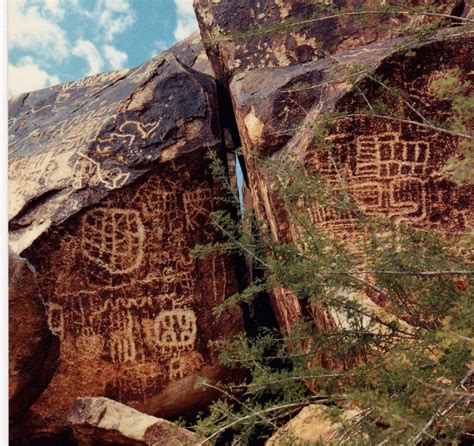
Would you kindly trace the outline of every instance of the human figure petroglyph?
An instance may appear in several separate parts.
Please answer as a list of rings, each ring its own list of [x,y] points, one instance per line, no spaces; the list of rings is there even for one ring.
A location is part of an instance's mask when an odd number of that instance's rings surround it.
[[[167,350],[189,350],[193,349],[196,338],[196,334],[197,330],[195,313],[191,310],[182,310],[162,311],[155,320],[155,325],[157,344],[160,348]]]
[[[82,230],[81,245],[84,256],[112,274],[126,274],[139,267],[143,259],[143,245],[145,237],[145,230],[138,211],[131,209],[127,210],[115,208],[97,208],[85,214],[82,223]]]

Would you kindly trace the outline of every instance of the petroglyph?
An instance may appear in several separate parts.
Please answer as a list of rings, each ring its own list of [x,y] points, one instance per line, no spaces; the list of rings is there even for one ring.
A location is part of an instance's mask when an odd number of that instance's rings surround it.
[[[129,172],[124,171],[117,167],[113,169],[104,169],[101,164],[79,150],[77,153],[78,159],[76,162],[74,169],[76,171],[75,180],[75,185],[79,188],[83,187],[85,181],[91,182],[91,178],[84,175],[86,173],[90,172],[91,175],[96,178],[96,182],[103,185],[107,189],[112,190],[121,187],[126,183],[130,176]]]
[[[157,318],[155,322],[155,328],[158,346],[165,350],[172,350],[181,351],[193,349],[196,338],[197,326],[195,313],[191,310],[173,310],[162,312]]]
[[[143,402],[162,391],[170,382],[195,373],[205,364],[209,365],[207,340],[218,334],[208,308],[223,301],[226,295],[235,291],[232,266],[221,258],[201,260],[194,259],[191,253],[196,243],[205,243],[209,236],[216,237],[210,224],[210,211],[219,206],[207,162],[197,155],[189,158],[185,169],[177,161],[160,166],[145,179],[125,188],[113,191],[98,204],[71,218],[60,230],[55,232],[33,252],[40,274],[40,282],[46,302],[49,324],[61,340],[61,353],[71,362],[78,356],[91,367],[78,371],[84,386],[95,380],[96,368],[115,370],[101,380],[105,396],[131,402]],[[85,391],[77,383],[74,394],[81,394]],[[60,374],[59,383],[69,378]],[[63,392],[60,387],[50,392]],[[188,210],[192,217],[186,220]],[[195,180],[199,171],[200,181]]]
[[[112,274],[123,274],[128,273],[139,267],[143,258],[143,246],[145,235],[145,230],[138,211],[112,208],[98,208],[85,215],[82,227],[82,249],[85,256]]]
[[[215,183],[204,151],[221,148],[215,84],[212,78],[188,69],[170,52],[134,70],[96,76],[13,99],[11,105],[10,185],[15,203],[11,236],[23,240],[24,252],[36,266],[50,326],[61,342],[60,367],[46,395],[36,404],[34,415],[53,431],[65,426],[64,413],[76,397],[91,392],[141,405],[149,399],[154,408],[172,380],[192,373],[204,364],[219,373],[221,368],[208,345],[208,340],[240,330],[240,321],[231,320],[230,313],[216,321],[211,315],[208,296],[223,298],[220,284],[212,284],[223,277],[235,277],[234,264],[217,262],[211,276],[210,259],[195,259],[191,252],[196,245],[219,240],[220,235],[211,225],[211,210],[223,207],[221,188]],[[163,406],[195,405],[202,399],[185,394],[184,401],[168,402]],[[37,230],[26,242],[23,233],[25,227]],[[232,279],[231,294],[237,291],[236,280]]]
[[[194,230],[201,225],[199,222],[199,218],[209,219],[211,208],[210,209],[211,201],[210,190],[198,190],[196,191],[186,192],[183,196],[186,224],[187,230]]]
[[[169,376],[171,380],[175,380],[180,379],[184,377],[186,372],[186,367],[181,358],[177,357],[178,358],[173,358],[170,360],[169,367]]]
[[[185,355],[181,356],[174,357],[170,360],[168,370],[169,378],[172,380],[177,380],[183,378],[188,375],[199,369],[203,366],[204,362],[202,357],[199,353],[195,352],[190,352]]]
[[[111,356],[112,362],[119,363],[123,363],[129,361],[134,361],[136,357],[137,352],[134,340],[129,333],[116,332],[111,334]]]
[[[51,331],[52,332],[60,337],[64,335],[64,318],[63,309],[61,305],[53,302],[47,302],[46,305],[48,320],[48,325]]]
[[[429,218],[448,191],[439,192],[449,187],[455,197],[457,188],[453,185],[449,186],[440,168],[455,150],[456,144],[454,140],[431,133],[422,128],[398,124],[387,124],[373,119],[372,124],[367,120],[362,120],[364,134],[356,135],[344,132],[344,125],[350,125],[350,121],[340,125],[339,132],[331,137],[332,146],[330,150],[315,152],[309,160],[310,168],[324,175],[336,191],[341,189],[341,180],[346,184],[351,196],[361,211],[370,214],[378,214],[387,216],[398,222],[407,222],[424,226],[433,224]],[[314,223],[335,233],[351,232],[355,228],[354,215],[350,213],[341,214],[316,203],[311,210]],[[456,210],[457,219],[467,223],[467,208],[462,211]]]

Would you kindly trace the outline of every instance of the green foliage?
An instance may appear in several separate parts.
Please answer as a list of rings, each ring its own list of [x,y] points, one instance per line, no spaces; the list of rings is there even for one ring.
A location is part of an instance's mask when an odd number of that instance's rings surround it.
[[[249,302],[262,293],[278,288],[289,290],[308,308],[318,305],[346,322],[325,332],[311,316],[304,317],[286,338],[275,330],[264,329],[253,339],[245,337],[217,344],[223,364],[247,370],[249,378],[244,382],[218,387],[223,396],[197,424],[198,433],[212,442],[220,437],[221,444],[259,444],[306,405],[316,402],[358,408],[364,415],[356,424],[344,423],[345,444],[416,444],[414,440],[438,413],[443,413],[420,438],[423,442],[434,436],[443,444],[452,444],[466,430],[471,418],[466,412],[465,405],[469,394],[462,382],[472,365],[472,285],[468,282],[474,271],[458,253],[458,247],[452,240],[377,217],[363,215],[341,189],[327,184],[321,176],[301,170],[291,163],[279,163],[256,160],[275,180],[274,187],[287,211],[290,224],[300,227],[298,243],[275,243],[263,224],[258,227],[258,233],[247,234],[241,223],[221,214],[216,214],[216,223],[229,238],[227,244],[211,247],[200,254],[212,253],[213,249],[237,252],[252,259],[264,275],[214,310],[216,314],[240,302]],[[353,250],[353,244],[319,231],[308,217],[308,205],[316,200],[338,213],[354,213],[362,238],[363,256]],[[370,292],[386,303],[383,312],[358,300],[355,296]]]
[[[456,69],[445,70],[442,77],[431,82],[431,90],[439,97],[452,103],[452,115],[447,122],[447,126],[451,131],[467,135],[471,135],[471,138],[463,138],[461,142],[461,147],[460,156],[454,158],[446,165],[445,169],[452,174],[452,178],[460,182],[469,182],[474,185],[474,177],[472,173],[474,170],[474,158],[473,153],[474,145],[474,141],[472,137],[472,124],[474,120],[474,96],[472,83],[468,81],[461,81],[460,71]]]

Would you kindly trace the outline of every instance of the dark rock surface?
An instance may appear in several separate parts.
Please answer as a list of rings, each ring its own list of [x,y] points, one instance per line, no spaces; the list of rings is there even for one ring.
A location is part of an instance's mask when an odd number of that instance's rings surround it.
[[[191,38],[181,46],[177,46],[135,69],[101,74],[66,84],[14,97],[9,101],[9,200],[10,246],[19,254],[50,227],[60,223],[84,207],[97,202],[112,190],[128,185],[154,167],[156,163],[170,161],[186,153],[219,146],[220,140],[214,81],[210,76],[187,66],[185,62],[208,73],[210,69],[200,45]]]
[[[21,417],[26,411],[37,399],[48,384],[54,372],[59,351],[58,339],[52,334],[48,328],[45,308],[40,296],[36,273],[27,260],[16,255],[10,251],[9,256],[9,325],[10,329],[9,344],[9,417],[11,425],[21,424]]]
[[[37,436],[56,434],[66,428],[66,412],[76,398],[84,396],[107,396],[151,414],[178,416],[193,412],[207,404],[216,393],[193,388],[199,375],[213,382],[227,378],[229,373],[218,361],[216,352],[208,346],[208,341],[232,336],[243,328],[240,310],[228,311],[216,320],[211,310],[238,289],[235,264],[229,257],[194,258],[191,251],[196,244],[205,244],[220,239],[211,221],[211,212],[224,208],[222,187],[212,176],[206,156],[210,149],[225,156],[218,115],[215,84],[201,44],[193,37],[134,70],[104,74],[14,98],[10,102],[10,245],[29,259],[37,269],[39,285],[45,301],[50,329],[62,341],[58,368],[49,386],[31,409],[22,429],[12,434],[20,439],[33,433]]]
[[[368,106],[361,101],[385,103],[389,110],[399,106],[390,94],[366,74],[373,71],[393,87],[403,90],[413,101],[414,108],[422,109],[428,120],[446,120],[449,116],[449,103],[437,97],[430,84],[454,68],[460,69],[462,80],[467,80],[472,70],[473,34],[460,27],[439,31],[436,35],[421,43],[401,37],[393,38],[389,26],[384,33],[368,39],[375,42],[364,46],[367,29],[362,27],[356,48],[345,49],[333,38],[334,47],[327,50],[338,54],[300,64],[297,60],[282,64],[264,56],[264,46],[251,46],[252,38],[242,47],[227,40],[216,44],[212,39],[204,40],[215,70],[228,84],[243,148],[251,195],[251,203],[257,214],[267,225],[276,241],[295,242],[299,236],[299,229],[292,224],[275,192],[275,180],[255,158],[279,161],[289,166],[298,164],[335,184],[342,180],[347,186],[356,205],[368,215],[382,215],[403,223],[444,234],[463,234],[473,220],[473,187],[456,185],[442,170],[448,159],[457,153],[460,138],[427,126],[372,116],[360,111]],[[255,7],[237,8],[237,2],[216,3],[196,1],[203,35],[246,31],[251,20],[241,20],[240,16],[253,17],[256,21],[267,19],[253,13]],[[353,215],[340,216],[315,202],[306,210],[315,226],[329,234],[352,243],[356,255],[360,254],[357,226]],[[284,289],[274,289],[272,299],[273,307],[281,328],[288,332],[305,311],[296,297]],[[345,118],[337,119],[329,131],[330,151],[321,149],[313,136],[318,132],[317,119],[326,113],[350,113]],[[325,331],[335,324],[333,317],[321,308],[312,308],[317,324]],[[232,67],[238,50],[254,58],[236,67]],[[410,121],[419,121],[420,117],[405,104],[403,111],[396,109]],[[368,93],[364,100],[353,85],[354,78],[358,80]],[[278,2],[259,2],[260,6],[280,11]],[[381,306],[380,296],[370,296]],[[323,31],[316,25],[311,32],[319,33]],[[291,9],[293,2],[285,2],[285,7]],[[401,32],[395,22],[394,34]],[[375,305],[369,300],[366,305]]]
[[[213,175],[206,154],[210,149],[226,162],[234,192],[237,188],[235,156],[229,153],[242,143],[244,168],[243,204],[265,222],[276,241],[297,242],[301,234],[275,193],[275,178],[254,157],[302,166],[336,185],[342,179],[355,203],[367,215],[381,216],[442,234],[466,233],[473,221],[473,187],[454,184],[442,169],[447,160],[458,152],[460,138],[418,122],[421,117],[409,106],[402,106],[406,121],[364,113],[366,103],[382,103],[391,108],[401,107],[369,73],[373,73],[407,94],[429,119],[448,120],[450,104],[436,96],[431,83],[456,67],[465,81],[473,74],[473,33],[458,25],[435,33],[420,43],[406,38],[406,25],[440,21],[441,16],[368,15],[362,25],[354,8],[372,6],[371,0],[334,0],[344,14],[327,19],[318,7],[329,2],[280,1],[194,0],[203,41],[196,34],[135,69],[103,74],[12,98],[9,104],[9,200],[10,248],[30,261],[37,272],[37,284],[25,260],[11,260],[10,331],[10,401],[13,419],[12,444],[73,444],[71,425],[77,442],[84,445],[121,444],[175,444],[170,423],[137,412],[164,417],[190,416],[208,404],[217,393],[194,387],[199,376],[213,383],[233,376],[221,365],[209,341],[231,337],[243,329],[241,309],[229,309],[216,320],[211,310],[240,289],[252,273],[229,256],[194,258],[193,247],[222,240],[211,221],[212,211],[227,209],[222,186]],[[274,289],[270,299],[281,330],[290,334],[298,319],[310,309],[320,329],[328,332],[341,319],[320,307],[304,308],[293,294],[284,289]],[[317,228],[351,244],[363,264],[357,225],[352,214],[337,214],[316,201],[304,208]],[[430,4],[440,13],[470,15],[468,2],[430,0],[407,2],[411,5]],[[326,151],[315,138],[318,118],[325,114],[346,112],[329,127]],[[356,297],[389,319],[390,303],[363,290]],[[353,85],[355,77],[364,88],[365,96]],[[320,354],[316,360],[326,366],[332,365]]]
[[[384,7],[401,6],[399,1],[391,0],[384,2],[369,0],[339,0],[321,1],[281,0],[231,0],[225,1],[203,0],[193,0],[202,36],[208,50],[208,54],[217,76],[224,83],[231,80],[233,75],[257,68],[270,67],[283,67],[307,62],[327,57],[328,55],[380,41],[384,41],[406,33],[408,26],[417,26],[422,23],[441,21],[443,17],[387,13],[383,14],[359,13],[364,11],[380,10],[382,2]],[[469,7],[465,11],[456,7],[460,2],[456,0],[409,0],[404,11],[417,6],[429,7],[431,13],[467,15]]]

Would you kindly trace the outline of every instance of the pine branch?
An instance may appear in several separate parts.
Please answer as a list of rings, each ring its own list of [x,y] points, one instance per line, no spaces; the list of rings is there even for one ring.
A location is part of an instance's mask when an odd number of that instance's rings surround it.
[[[241,417],[223,426],[197,444],[197,446],[201,446],[205,444],[211,440],[234,426],[239,424],[258,415],[261,415],[273,412],[279,410],[298,407],[303,407],[307,406],[311,404],[311,402],[297,402],[278,405],[273,406],[256,412],[252,414]],[[324,400],[321,400],[316,397],[314,398],[319,400],[317,402],[324,402]]]
[[[423,428],[423,429],[414,436],[411,440],[412,444],[416,446],[416,445],[420,444],[422,440],[425,435],[429,435],[429,431],[434,424],[439,421],[444,417],[461,401],[466,397],[463,395],[455,401],[451,403],[444,409],[439,408],[433,416]],[[469,370],[456,388],[456,390],[464,386],[474,374],[474,367],[469,369]],[[471,396],[470,400],[474,399]]]

